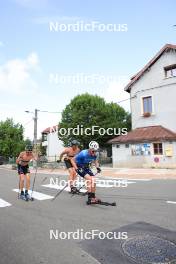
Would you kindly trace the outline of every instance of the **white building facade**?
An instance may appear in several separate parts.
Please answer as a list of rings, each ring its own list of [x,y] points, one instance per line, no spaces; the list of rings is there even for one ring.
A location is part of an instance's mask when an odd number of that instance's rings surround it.
[[[46,148],[46,153],[48,161],[56,161],[58,156],[62,152],[64,148],[63,143],[58,137],[58,126],[52,126],[54,127],[49,127],[42,131],[42,146]]]
[[[113,165],[115,167],[154,167],[171,168],[176,167],[176,45],[166,44],[146,66],[132,78],[129,84],[124,88],[130,94],[132,121],[132,131],[125,136],[121,136],[114,138],[109,142],[112,143]]]

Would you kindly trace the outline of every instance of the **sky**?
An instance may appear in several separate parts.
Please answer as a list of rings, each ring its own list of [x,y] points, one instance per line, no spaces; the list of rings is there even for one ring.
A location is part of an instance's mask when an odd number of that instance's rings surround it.
[[[176,44],[176,27],[172,26],[176,24],[175,12],[176,8],[176,1],[150,0],[128,0],[124,1],[114,0],[91,0],[87,1],[77,0],[7,0],[0,3],[0,121],[9,118],[24,125],[24,136],[33,139],[33,124],[34,110],[38,108],[38,139],[41,135],[41,130],[59,123],[62,111],[72,98],[79,94],[87,92],[91,94],[97,94],[109,102],[113,101],[124,107],[126,111],[130,111],[130,105],[129,94],[123,90],[128,81],[136,73],[167,43]],[[87,25],[92,25],[91,31]],[[26,109],[31,113],[25,113]]]

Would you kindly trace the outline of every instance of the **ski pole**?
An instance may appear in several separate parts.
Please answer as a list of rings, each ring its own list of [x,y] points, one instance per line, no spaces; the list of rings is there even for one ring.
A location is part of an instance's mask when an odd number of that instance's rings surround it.
[[[57,168],[57,164],[54,168],[53,167],[49,173],[51,173]],[[44,179],[43,177],[43,180],[41,182],[42,185],[48,177],[47,175]],[[62,162],[58,160],[57,163],[58,163]]]
[[[37,173],[37,171],[38,167],[36,166],[35,174],[33,182],[32,190],[31,195],[31,199],[33,202],[34,198],[32,197],[33,195],[33,193],[36,179]]]
[[[19,175],[19,181],[18,188],[19,186],[18,193],[18,200],[20,197],[20,173]]]
[[[68,187],[68,183],[60,190],[59,190],[51,201],[53,201],[63,192],[66,187]]]

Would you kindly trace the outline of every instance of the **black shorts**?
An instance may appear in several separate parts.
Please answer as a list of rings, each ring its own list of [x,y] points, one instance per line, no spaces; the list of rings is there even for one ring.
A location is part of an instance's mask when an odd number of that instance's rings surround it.
[[[83,178],[88,174],[90,176],[95,176],[91,169],[88,167],[78,167],[78,171],[77,171],[79,176],[83,177]]]
[[[22,166],[18,164],[18,172],[19,176],[21,174],[27,175],[26,174],[30,173],[29,166],[30,165]]]
[[[64,159],[65,164],[67,169],[73,168],[73,166],[70,160],[68,159]]]

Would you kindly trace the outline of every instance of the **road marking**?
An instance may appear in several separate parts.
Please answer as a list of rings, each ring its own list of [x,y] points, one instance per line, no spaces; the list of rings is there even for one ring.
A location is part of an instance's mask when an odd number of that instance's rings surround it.
[[[103,178],[109,179],[118,180],[123,181],[121,180],[128,181],[142,181],[147,182],[153,180],[151,179],[141,179],[127,178],[119,178],[115,177],[117,178],[105,177]]]
[[[167,201],[167,203],[172,204],[176,204],[176,201]]]
[[[129,183],[130,184],[137,183],[135,182],[130,181],[122,180],[124,181],[118,180],[109,180],[111,179],[105,180],[101,179],[97,179],[96,182],[96,186],[102,188],[110,188],[123,187],[127,187]],[[45,187],[53,189],[60,190],[65,187],[63,185],[53,184],[49,183],[51,184],[41,185],[44,187]],[[84,182],[78,182],[77,186],[78,190],[81,186],[84,186]],[[80,192],[84,193],[88,191],[84,187],[80,189]],[[70,187],[66,187],[64,190],[68,192],[70,192]]]
[[[0,199],[0,208],[11,206],[11,204],[2,199]]]
[[[107,180],[99,179],[96,181],[96,186],[99,187],[106,188],[110,188],[115,187],[113,188],[120,187],[127,187],[129,183],[130,184],[136,183],[136,182],[124,180],[123,181],[121,180],[111,180],[113,179],[109,180],[111,179]]]
[[[37,200],[43,201],[41,200],[46,200],[54,198],[54,196],[47,195],[39,192],[33,191],[32,197]],[[14,189],[12,190],[18,193],[20,191],[18,189]],[[30,189],[29,194],[30,196],[32,192],[32,191]]]
[[[41,186],[53,189],[60,190],[64,188],[64,186],[62,186],[55,184],[45,184],[47,185],[43,185]],[[81,193],[85,193],[88,191],[85,189],[81,188],[80,191]],[[63,190],[69,192],[70,192],[70,187],[67,187]]]

